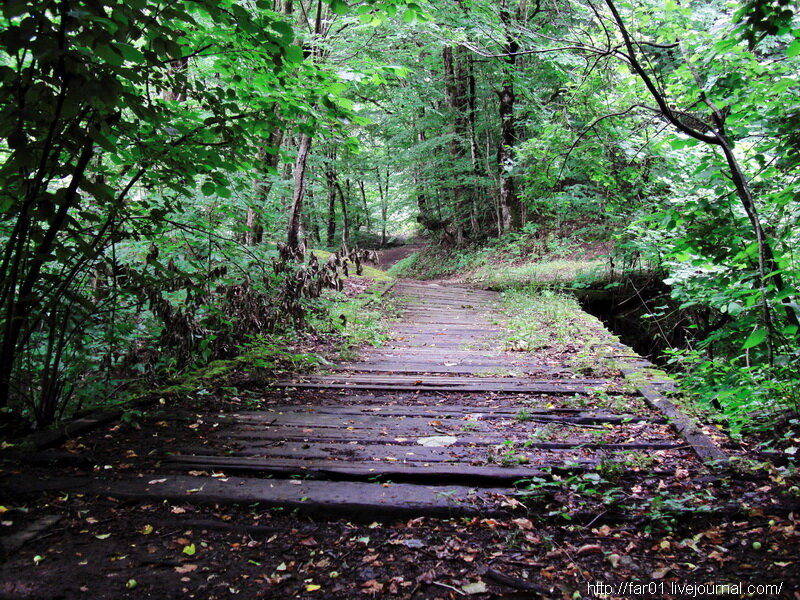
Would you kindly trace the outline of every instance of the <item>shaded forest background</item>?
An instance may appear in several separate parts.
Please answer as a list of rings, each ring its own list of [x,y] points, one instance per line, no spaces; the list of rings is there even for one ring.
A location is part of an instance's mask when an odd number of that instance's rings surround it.
[[[665,355],[701,403],[724,415],[736,432],[756,417],[772,419],[798,409],[800,373],[798,334],[798,164],[800,160],[800,21],[789,0],[753,0],[745,2],[457,0],[437,2],[310,0],[157,2],[9,1],[0,18],[0,241],[0,408],[5,420],[43,427],[90,407],[122,401],[190,367],[260,348],[260,357],[280,358],[302,330],[342,332],[348,325],[328,310],[345,268],[367,257],[357,249],[382,248],[396,239],[424,232],[433,247],[401,265],[409,273],[433,275],[462,270],[513,268],[600,247],[610,251],[604,269],[570,278],[569,285],[608,289],[634,281],[668,286],[645,311],[658,330],[680,328],[683,342]],[[311,249],[340,252],[324,262]]]

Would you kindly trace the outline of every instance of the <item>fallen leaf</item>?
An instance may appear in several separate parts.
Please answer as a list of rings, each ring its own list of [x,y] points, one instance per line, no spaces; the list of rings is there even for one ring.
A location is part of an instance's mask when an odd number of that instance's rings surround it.
[[[670,572],[671,568],[669,566],[661,568],[654,570],[651,574],[651,579],[662,579]]]
[[[317,584],[308,584],[304,587],[307,592],[311,592],[315,591],[320,590],[322,586]]]
[[[372,579],[365,582],[361,585],[363,593],[367,593],[376,594],[382,593],[384,589],[384,585],[376,580]]]
[[[299,544],[309,547],[313,547],[318,545],[318,543],[313,537],[309,536],[300,540]]]
[[[613,531],[611,527],[607,525],[603,525],[595,530],[596,534],[602,537],[606,537],[607,536]]]
[[[602,547],[596,544],[586,544],[578,549],[577,554],[580,556],[592,554],[599,554],[603,552]]]
[[[525,530],[533,530],[533,523],[529,519],[523,518],[519,518],[517,519],[513,519],[512,522],[517,525],[520,529]]]
[[[182,552],[188,556],[194,556],[196,552],[196,548],[194,544],[189,544],[183,548]]]
[[[487,593],[488,589],[486,585],[482,580],[478,582],[471,583],[462,586],[462,591],[469,595]]]
[[[366,563],[370,563],[378,559],[380,555],[376,554],[368,554],[370,555],[366,555],[362,558],[362,562]]]
[[[176,566],[175,571],[180,574],[184,574],[196,571],[198,569],[198,565],[194,564],[185,564],[187,565]]]
[[[153,533],[154,529],[153,525],[147,524],[139,531],[144,535],[149,535]]]

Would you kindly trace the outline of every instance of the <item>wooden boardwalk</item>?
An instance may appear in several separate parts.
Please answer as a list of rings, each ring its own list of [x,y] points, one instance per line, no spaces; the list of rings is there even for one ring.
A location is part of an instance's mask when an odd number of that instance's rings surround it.
[[[494,515],[518,504],[531,478],[542,480],[574,474],[635,471],[663,479],[694,476],[707,471],[706,463],[725,460],[725,455],[661,393],[670,385],[646,375],[646,365],[587,315],[586,326],[597,330],[592,335],[567,340],[568,353],[510,351],[496,293],[443,284],[401,281],[392,292],[403,300],[403,318],[392,325],[391,340],[379,348],[366,348],[358,361],[335,365],[324,372],[290,375],[259,392],[257,409],[237,412],[199,412],[170,407],[151,417],[154,427],[169,431],[188,427],[197,433],[179,444],[161,445],[159,431],[152,434],[159,443],[148,455],[144,474],[131,478],[120,463],[117,473],[28,482],[24,479],[5,482],[11,495],[37,490],[72,490],[115,497],[207,503],[258,503],[324,517],[368,519],[414,516]],[[586,355],[603,368],[588,371],[565,357],[571,352]]]
[[[498,322],[498,294],[442,284],[405,281],[396,284],[394,294],[405,299],[403,319],[392,326],[392,340],[382,347],[366,349],[358,361],[337,365],[325,373],[291,376],[274,383],[266,408],[219,417],[211,442],[200,448],[182,448],[164,458],[163,468],[185,473],[225,475],[236,484],[223,486],[214,480],[194,484],[174,475],[150,487],[153,494],[177,498],[188,485],[217,501],[224,490],[235,490],[238,500],[302,509],[308,513],[356,516],[388,516],[425,513],[440,515],[486,513],[498,508],[497,500],[525,487],[525,479],[562,473],[591,471],[616,460],[629,465],[632,457],[645,452],[655,473],[669,477],[678,462],[684,470],[701,467],[699,458],[721,458],[708,439],[694,430],[701,439],[698,447],[676,433],[675,428],[640,390],[634,390],[617,370],[605,377],[586,377],[535,355],[505,350],[503,327]],[[658,396],[657,383],[647,393]]]

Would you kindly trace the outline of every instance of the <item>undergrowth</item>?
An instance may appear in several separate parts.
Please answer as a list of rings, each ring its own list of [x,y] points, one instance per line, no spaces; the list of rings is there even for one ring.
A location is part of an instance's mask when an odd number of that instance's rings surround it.
[[[620,343],[604,326],[599,320],[583,311],[573,296],[554,290],[533,286],[525,288],[507,290],[501,295],[506,333],[506,349],[515,351],[544,353],[556,358],[576,372],[586,375],[600,375],[610,369],[604,357],[619,351]]]
[[[343,291],[329,290],[313,301],[305,330],[290,328],[265,336],[257,336],[241,346],[241,353],[229,360],[218,360],[191,371],[160,392],[166,394],[185,394],[202,387],[218,387],[225,384],[234,376],[254,384],[282,372],[302,372],[329,365],[335,360],[352,358],[360,347],[367,345],[379,345],[387,339],[387,322],[397,313],[392,299],[382,295],[384,286],[372,285],[365,291],[352,297]],[[384,273],[373,268],[385,282],[392,279]]]
[[[605,262],[602,256],[608,246],[602,239],[589,242],[579,238],[574,231],[571,235],[541,233],[537,227],[531,224],[520,230],[492,240],[465,248],[449,248],[441,246],[431,246],[400,261],[389,270],[395,276],[423,279],[454,278],[498,290],[525,287],[537,282],[575,287],[585,287],[607,276]]]

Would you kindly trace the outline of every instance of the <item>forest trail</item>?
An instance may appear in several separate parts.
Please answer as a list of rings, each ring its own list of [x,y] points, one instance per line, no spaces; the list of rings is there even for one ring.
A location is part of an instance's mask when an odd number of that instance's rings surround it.
[[[212,415],[166,410],[162,423],[194,427],[198,439],[165,448],[151,476],[110,481],[95,479],[88,489],[120,498],[187,500],[212,503],[257,503],[324,517],[375,518],[501,514],[520,504],[515,495],[533,478],[596,472],[640,472],[664,478],[696,476],[705,470],[703,461],[725,458],[711,440],[676,412],[664,414],[654,409],[653,402],[664,402],[658,391],[670,383],[640,380],[636,386],[618,368],[636,373],[646,364],[610,337],[603,347],[617,354],[614,367],[598,354],[590,377],[543,351],[535,354],[510,350],[499,315],[497,293],[433,282],[399,281],[392,292],[402,300],[403,318],[391,326],[391,341],[380,347],[365,349],[359,360],[339,364],[319,373],[290,375],[263,391],[257,408]],[[683,437],[675,433],[675,425],[685,430]]]

